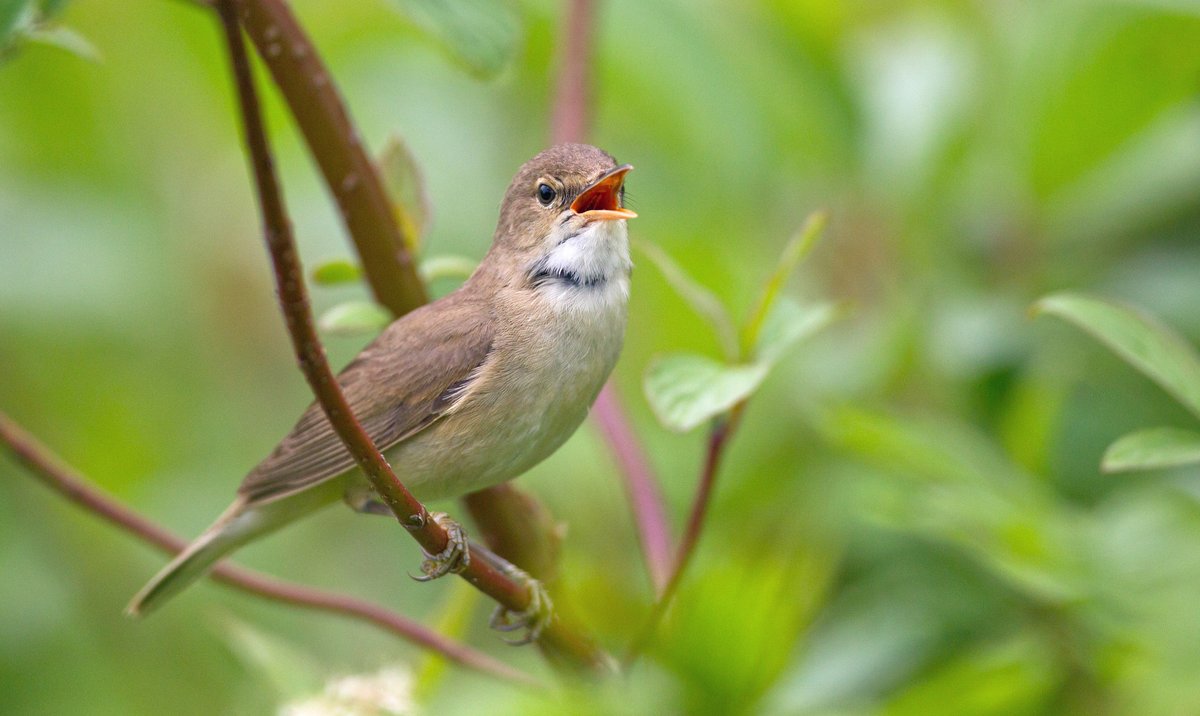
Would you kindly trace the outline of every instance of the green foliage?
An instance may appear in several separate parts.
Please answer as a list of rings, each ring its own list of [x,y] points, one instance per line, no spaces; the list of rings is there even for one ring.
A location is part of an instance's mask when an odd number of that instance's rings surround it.
[[[1195,416],[1200,417],[1200,359],[1193,348],[1175,332],[1148,316],[1129,308],[1087,296],[1071,294],[1057,294],[1040,300],[1035,306],[1035,310],[1064,318],[1087,332],[1114,351],[1121,358],[1155,382]],[[1200,463],[1200,435],[1192,431],[1164,427],[1140,430],[1124,436],[1109,446],[1102,459],[1102,469],[1107,472],[1156,469]]]
[[[8,51],[21,42],[32,42],[59,48],[84,59],[98,61],[101,57],[95,46],[79,33],[71,29],[55,23],[56,17],[67,4],[67,0],[0,0],[0,52]]]
[[[347,259],[339,258],[320,263],[312,271],[312,280],[319,285],[328,286],[351,283],[356,283],[362,280],[362,270],[357,264]]]
[[[379,160],[379,167],[399,225],[410,242],[409,248],[415,255],[420,253],[422,239],[428,227],[430,204],[426,191],[424,179],[415,159],[401,137],[394,135],[389,137]]]
[[[1105,452],[1102,463],[1102,469],[1107,472],[1154,469],[1200,463],[1200,432],[1165,427],[1140,430],[1126,435],[1114,442]]]
[[[121,606],[163,560],[46,494],[8,459],[0,468],[0,713],[198,714],[271,712],[288,674],[331,678],[407,664],[426,713],[565,714],[1188,714],[1200,712],[1200,524],[1194,347],[1200,340],[1200,112],[1196,100],[1200,17],[1186,1],[1051,0],[1019,3],[605,0],[596,4],[592,141],[639,168],[628,179],[636,250],[627,341],[615,377],[679,526],[693,488],[701,441],[658,428],[659,392],[677,393],[680,417],[697,426],[752,396],[722,472],[694,564],[657,642],[626,679],[528,692],[440,664],[377,630],[277,607],[203,584],[142,625],[122,618]],[[312,397],[292,366],[263,256],[233,113],[228,69],[205,11],[167,0],[139,4],[73,3],[41,25],[31,3],[0,0],[0,294],[0,404],[109,492],[183,535],[201,530]],[[419,216],[422,271],[448,289],[485,252],[501,194],[517,166],[544,145],[561,41],[561,3],[296,1],[294,10],[310,32],[385,177],[394,161],[401,205]],[[619,654],[644,615],[650,594],[622,490],[600,440],[587,428],[520,480],[566,526],[560,587],[598,641]],[[238,555],[257,568],[370,598],[459,633],[450,585],[414,585],[403,576],[421,557],[392,524],[330,509]],[[343,223],[264,75],[266,112],[303,258],[348,255]],[[351,261],[317,269],[316,310],[370,298]],[[269,669],[251,662],[225,629],[204,627],[226,613],[287,648]],[[460,638],[553,684],[536,651],[504,647],[473,613]],[[26,29],[65,25],[83,33],[105,58],[99,66],[27,41]],[[378,311],[360,303],[369,320],[327,347],[340,366],[383,324]],[[780,245],[811,207],[829,207],[828,232],[806,255],[802,231]],[[642,400],[639,390],[663,368],[665,351],[688,368]],[[755,392],[716,394],[733,371],[762,381]],[[795,281],[769,289],[788,256],[801,256]],[[1026,320],[1026,307],[1050,294],[1039,308],[1071,323]],[[1146,479],[1105,479],[1103,469],[1155,469]],[[426,32],[456,59],[450,64],[413,35]],[[387,142],[397,130],[422,163]],[[786,348],[838,317],[800,350]],[[1117,296],[1136,311],[1089,296]]]
[[[367,301],[348,301],[334,306],[322,314],[318,319],[318,328],[326,333],[338,335],[375,335],[392,321],[392,315],[383,307],[375,303]]]
[[[671,287],[694,311],[708,322],[719,342],[726,360],[735,362],[741,354],[732,317],[714,293],[687,275],[686,271],[659,246],[646,242],[634,241],[632,246],[651,260],[661,273]]]
[[[1086,296],[1073,294],[1057,294],[1040,300],[1035,306],[1036,310],[1064,318],[1086,331],[1106,345],[1132,366],[1153,380],[1195,415],[1200,418],[1200,359],[1193,348],[1175,333],[1148,316],[1122,306]]]
[[[507,0],[496,2],[489,0],[392,0],[399,10],[438,42],[452,59],[474,75],[484,79],[496,76],[511,62],[517,50],[521,32],[521,24],[516,8]]]
[[[677,354],[658,358],[647,369],[644,386],[647,398],[660,422],[670,429],[682,432],[691,430],[748,398],[761,384],[768,372],[768,366],[764,364],[737,365],[723,363],[703,356],[691,354]]]
[[[469,277],[474,271],[477,266],[477,262],[466,257],[451,255],[442,255],[438,256],[431,256],[421,261],[419,271],[423,279],[427,282],[432,282],[444,279],[456,279],[460,281]]]
[[[811,216],[801,231],[787,244],[776,268],[764,286],[761,298],[741,332],[742,344],[737,340],[738,331],[728,313],[713,293],[695,281],[667,254],[655,245],[643,244],[639,247],[659,268],[670,285],[700,315],[707,319],[726,355],[723,362],[692,354],[675,354],[655,359],[646,371],[643,386],[648,402],[661,423],[673,431],[686,432],[743,404],[760,386],[776,363],[790,347],[828,325],[836,314],[831,304],[802,307],[793,300],[780,297],[780,291],[819,235],[825,223],[825,214],[819,212]]]

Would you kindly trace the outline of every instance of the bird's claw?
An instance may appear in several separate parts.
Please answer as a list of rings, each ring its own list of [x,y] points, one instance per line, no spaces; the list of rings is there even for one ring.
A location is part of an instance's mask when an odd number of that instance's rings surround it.
[[[513,565],[507,564],[504,568],[505,573],[514,580],[524,584],[528,589],[530,597],[529,605],[523,610],[517,613],[501,605],[496,607],[489,621],[489,626],[493,629],[504,632],[526,629],[525,635],[516,640],[504,639],[505,642],[513,646],[525,645],[536,641],[553,617],[553,605],[547,590],[540,582]]]
[[[443,512],[432,513],[430,517],[446,531],[448,538],[447,546],[437,554],[424,553],[426,558],[421,565],[421,575],[412,577],[415,581],[424,582],[433,580],[450,573],[461,573],[467,568],[470,562],[469,546],[465,532],[460,525]]]

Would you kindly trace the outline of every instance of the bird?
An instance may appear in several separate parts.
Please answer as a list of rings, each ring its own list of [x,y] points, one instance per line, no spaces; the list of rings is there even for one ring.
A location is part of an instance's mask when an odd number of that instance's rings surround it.
[[[565,143],[546,148],[521,166],[504,194],[491,247],[474,272],[456,291],[395,319],[337,375],[351,410],[407,488],[421,501],[456,497],[513,479],[548,457],[577,430],[616,364],[624,339],[632,267],[626,220],[638,215],[624,206],[624,179],[632,168],[592,145]],[[340,499],[359,512],[388,514],[318,404],[313,403],[269,455],[245,476],[229,509],[137,592],[126,611],[134,617],[148,614],[196,580],[232,551]],[[425,572],[435,577],[453,568],[439,562]]]

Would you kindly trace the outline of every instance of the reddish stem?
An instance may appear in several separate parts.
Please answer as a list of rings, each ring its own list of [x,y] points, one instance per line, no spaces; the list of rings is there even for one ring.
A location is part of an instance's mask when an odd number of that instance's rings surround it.
[[[568,0],[563,19],[560,68],[556,83],[555,99],[552,111],[552,142],[583,142],[588,133],[591,94],[590,72],[595,16],[593,0]]]

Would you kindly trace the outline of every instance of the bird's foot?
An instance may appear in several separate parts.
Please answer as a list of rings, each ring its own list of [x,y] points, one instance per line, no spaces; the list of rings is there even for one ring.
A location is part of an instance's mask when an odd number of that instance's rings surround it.
[[[510,645],[519,646],[531,643],[537,640],[546,626],[553,618],[553,604],[547,591],[541,583],[522,570],[507,562],[503,565],[503,571],[512,579],[525,585],[528,589],[530,597],[529,605],[523,610],[518,612],[510,610],[502,605],[496,607],[489,621],[489,626],[497,631],[508,632],[526,629],[525,635],[515,640],[503,639]]]
[[[461,573],[467,568],[470,562],[469,544],[465,532],[462,527],[444,512],[431,513],[431,518],[445,530],[448,536],[447,546],[437,554],[424,553],[426,558],[421,565],[422,575],[412,577],[417,581],[424,582],[433,580],[450,573]]]

